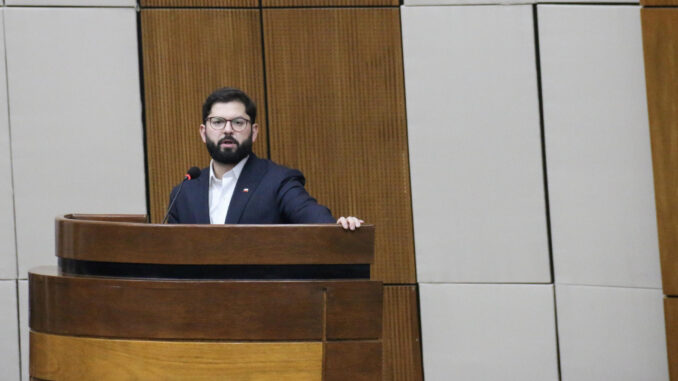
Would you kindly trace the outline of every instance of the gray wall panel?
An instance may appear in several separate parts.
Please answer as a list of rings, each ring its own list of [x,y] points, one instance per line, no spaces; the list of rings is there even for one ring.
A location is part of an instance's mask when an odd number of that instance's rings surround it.
[[[467,380],[480,381],[513,380],[528,381],[541,381],[558,380],[553,289],[553,285],[480,285],[458,284],[420,284],[420,296],[424,369],[424,376],[427,381]]]
[[[4,2],[8,5],[38,6],[88,6],[92,7],[97,6],[117,6],[136,7],[136,0],[7,0]]]
[[[596,381],[607,380],[626,381],[649,380],[657,381],[668,380],[668,370],[662,301],[662,294],[661,290],[606,287],[556,285],[556,292],[562,381]]]
[[[4,59],[0,59],[0,279],[12,279],[17,277],[16,263],[14,209],[11,166],[10,143],[10,135],[8,113],[6,72]],[[0,9],[0,56],[4,57],[5,52],[4,41],[4,10]]]
[[[555,274],[556,283],[660,288],[661,284],[648,121],[645,93],[644,70],[639,8],[624,6],[539,6],[538,10],[547,160]]]
[[[484,7],[402,7],[402,20],[413,209],[418,281],[425,282],[550,282],[541,151],[541,144],[532,10],[530,6],[488,6]]]
[[[29,325],[28,314],[29,310],[28,291],[28,280],[18,280],[19,300],[19,324],[21,360],[21,379],[25,381],[29,381]]]
[[[4,380],[19,380],[20,376],[19,371],[19,342],[17,314],[17,292],[15,280],[2,280],[0,283],[0,360],[1,378]]]
[[[19,276],[23,278],[30,267],[54,263],[54,216],[68,212],[93,213],[145,213],[144,164],[137,45],[136,15],[134,9],[98,8],[6,8],[6,17],[8,77],[12,133],[17,242],[19,257]]]

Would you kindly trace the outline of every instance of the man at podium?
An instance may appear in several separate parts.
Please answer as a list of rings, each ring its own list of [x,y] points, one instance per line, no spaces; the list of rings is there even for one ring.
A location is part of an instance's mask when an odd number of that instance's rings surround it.
[[[202,109],[203,122],[199,128],[199,133],[212,159],[209,167],[194,175],[194,179],[177,186],[171,191],[168,218],[169,223],[224,224],[336,223],[328,207],[318,204],[304,189],[305,179],[300,171],[281,166],[269,160],[259,158],[251,151],[258,134],[258,126],[255,121],[257,112],[255,103],[242,90],[225,87],[215,91],[207,97]],[[349,216],[336,220],[344,229],[355,230],[365,221]]]

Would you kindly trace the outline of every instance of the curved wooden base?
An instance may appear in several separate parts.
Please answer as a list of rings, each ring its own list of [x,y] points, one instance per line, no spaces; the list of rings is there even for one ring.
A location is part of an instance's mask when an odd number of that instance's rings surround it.
[[[45,380],[188,380],[291,380],[322,380],[323,343],[319,342],[248,343],[228,342],[160,341],[105,339],[55,335],[30,332],[30,372],[32,377]]]

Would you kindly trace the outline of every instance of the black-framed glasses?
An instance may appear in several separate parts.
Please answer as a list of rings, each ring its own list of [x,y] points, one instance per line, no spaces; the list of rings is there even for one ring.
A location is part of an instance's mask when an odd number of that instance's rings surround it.
[[[233,130],[237,132],[241,132],[247,127],[250,122],[249,120],[241,117],[231,119],[227,119],[220,117],[207,117],[207,125],[212,129],[216,131],[221,131],[225,129],[227,124],[230,122]]]

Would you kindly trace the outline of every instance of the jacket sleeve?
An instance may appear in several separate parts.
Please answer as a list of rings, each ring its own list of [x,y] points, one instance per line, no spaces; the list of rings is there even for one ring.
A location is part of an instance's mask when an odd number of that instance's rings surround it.
[[[301,171],[289,169],[285,174],[278,191],[278,203],[282,216],[290,223],[297,223],[301,224],[308,223],[335,223],[335,220],[328,208],[317,203],[316,199],[310,196],[304,187],[305,179]]]

